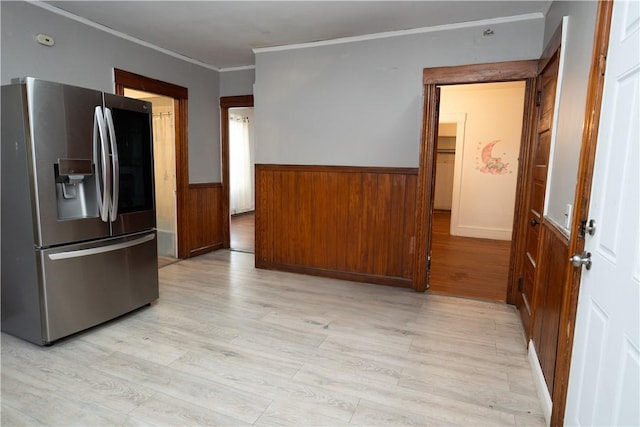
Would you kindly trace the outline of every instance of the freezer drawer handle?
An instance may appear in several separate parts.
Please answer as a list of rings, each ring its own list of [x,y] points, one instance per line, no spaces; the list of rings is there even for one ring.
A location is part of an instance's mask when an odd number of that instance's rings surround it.
[[[155,236],[154,234],[150,234],[134,240],[101,247],[54,253],[48,255],[49,259],[54,260],[59,260],[73,258],[98,254],[122,249],[142,244],[149,241],[154,240]]]

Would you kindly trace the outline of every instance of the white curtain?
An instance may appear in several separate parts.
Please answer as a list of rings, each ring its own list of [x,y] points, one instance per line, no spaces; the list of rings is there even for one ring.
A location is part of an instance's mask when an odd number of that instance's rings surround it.
[[[253,201],[251,161],[250,133],[249,126],[249,118],[230,113],[229,118],[229,134],[230,178],[230,213],[232,214],[245,212],[254,210]]]

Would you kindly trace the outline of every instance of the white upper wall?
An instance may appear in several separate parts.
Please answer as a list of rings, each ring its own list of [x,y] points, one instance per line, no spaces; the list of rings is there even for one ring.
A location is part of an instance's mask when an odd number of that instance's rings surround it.
[[[422,70],[430,67],[531,59],[536,59],[541,55],[544,26],[544,17],[510,22],[480,23],[476,25],[386,38],[284,50],[256,51],[256,81],[254,89],[256,112],[256,163],[418,167],[418,161],[422,120]],[[484,38],[482,34],[489,27],[495,32],[493,36]]]
[[[220,96],[232,96],[249,95],[253,94],[253,87],[255,80],[255,69],[250,69],[227,71],[220,71]]]
[[[584,120],[588,80],[591,62],[597,9],[597,1],[554,1],[546,17],[545,30],[545,44],[549,41],[564,16],[568,16],[567,38],[566,43],[562,48],[564,52],[564,69],[562,79],[559,83],[560,93],[556,136],[553,157],[550,161],[550,174],[547,185],[546,216],[569,233],[565,226],[565,205],[574,203],[575,191]]]
[[[189,140],[189,170],[190,182],[220,182],[219,105],[219,73],[215,71],[162,53],[24,2],[2,2],[0,3],[1,19],[1,61],[0,76],[1,84],[9,84],[12,78],[28,76],[114,93],[113,69],[117,68],[185,87],[189,90],[188,136]],[[44,47],[34,40],[35,33],[46,33],[55,39],[54,47]]]

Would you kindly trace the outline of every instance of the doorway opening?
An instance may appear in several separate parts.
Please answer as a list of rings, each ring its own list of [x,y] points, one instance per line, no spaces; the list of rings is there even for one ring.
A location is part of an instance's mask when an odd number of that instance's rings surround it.
[[[188,176],[187,147],[187,115],[188,93],[186,88],[114,68],[115,93],[135,98],[139,96],[145,99],[151,98],[154,113],[165,113],[154,118],[154,148],[156,144],[156,133],[170,132],[162,136],[162,154],[154,153],[156,166],[155,171],[156,184],[164,184],[166,171],[166,185],[156,193],[156,208],[161,217],[156,219],[158,230],[166,233],[159,233],[159,253],[163,258],[158,259],[160,267],[189,256],[189,249],[187,244],[188,226],[186,219]],[[170,123],[172,127],[161,127],[157,130],[156,120]],[[157,165],[160,158],[163,165]],[[169,164],[172,157],[173,167]],[[171,141],[173,150],[169,145]]]
[[[423,69],[424,101],[422,135],[419,162],[417,189],[414,256],[413,289],[420,292],[425,291],[429,285],[431,258],[433,199],[436,167],[435,157],[439,118],[441,87],[465,84],[525,81],[525,97],[520,148],[522,156],[517,163],[515,203],[513,218],[518,219],[514,225],[512,247],[510,258],[506,301],[511,304],[515,299],[518,266],[516,257],[512,255],[521,253],[523,245],[522,232],[524,225],[520,218],[524,203],[525,194],[523,190],[525,178],[525,167],[529,165],[532,119],[535,109],[535,85],[538,72],[538,60],[505,62]]]
[[[435,158],[436,165],[432,223],[432,248],[430,282],[430,291],[451,295],[506,302],[512,230],[514,222],[514,208],[518,173],[518,162],[522,137],[525,81],[466,84],[441,86],[440,113]]]
[[[251,208],[247,210],[241,209],[237,213],[231,210],[231,199],[232,195],[231,188],[231,132],[245,133],[245,131],[249,133],[249,147],[253,146],[254,142],[253,121],[253,112],[254,102],[253,95],[220,97],[221,134],[222,192],[223,247],[248,252],[255,253],[255,210]],[[254,176],[255,164],[253,155],[240,154],[240,159],[249,157],[250,180],[253,194],[252,198],[255,200],[255,181]],[[246,129],[243,125],[232,131],[231,121],[235,116],[234,128],[237,123],[247,117]],[[246,160],[239,160],[241,166],[235,166],[235,173],[247,167]],[[234,234],[236,239],[232,246],[232,223],[234,228]],[[243,153],[247,150],[236,150],[237,147],[233,147],[235,153]],[[246,143],[246,138],[240,138],[242,143]],[[243,181],[247,180],[245,171]]]
[[[255,167],[254,148],[255,144],[254,119],[254,107],[237,107],[229,109],[229,184],[230,236],[230,249],[236,251],[255,253],[255,184],[254,171]]]
[[[153,148],[156,216],[156,222],[158,249],[158,263],[160,268],[177,261],[178,257],[177,250],[177,210],[176,187],[175,146],[175,133],[174,129],[175,123],[174,102],[173,98],[152,93],[125,88],[123,92],[125,96],[146,101],[152,103]]]

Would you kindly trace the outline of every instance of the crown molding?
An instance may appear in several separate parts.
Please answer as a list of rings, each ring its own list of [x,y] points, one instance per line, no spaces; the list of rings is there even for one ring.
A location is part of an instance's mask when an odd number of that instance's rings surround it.
[[[495,18],[459,23],[439,25],[435,26],[385,32],[371,34],[358,36],[353,36],[327,40],[261,48],[253,48],[254,54],[282,51],[317,47],[335,45],[380,39],[435,32],[467,28],[531,20],[538,19],[544,19],[544,14],[537,12],[528,14],[516,15],[508,17]]]
[[[158,46],[100,24],[63,10],[39,0],[24,0],[25,2],[67,18],[84,24],[115,36],[137,44],[157,51],[167,55],[214,71],[221,71],[218,67],[197,60]]]
[[[248,65],[246,66],[240,66],[224,68],[221,68],[217,71],[222,72],[230,72],[237,71],[252,70],[256,68],[255,65]]]

